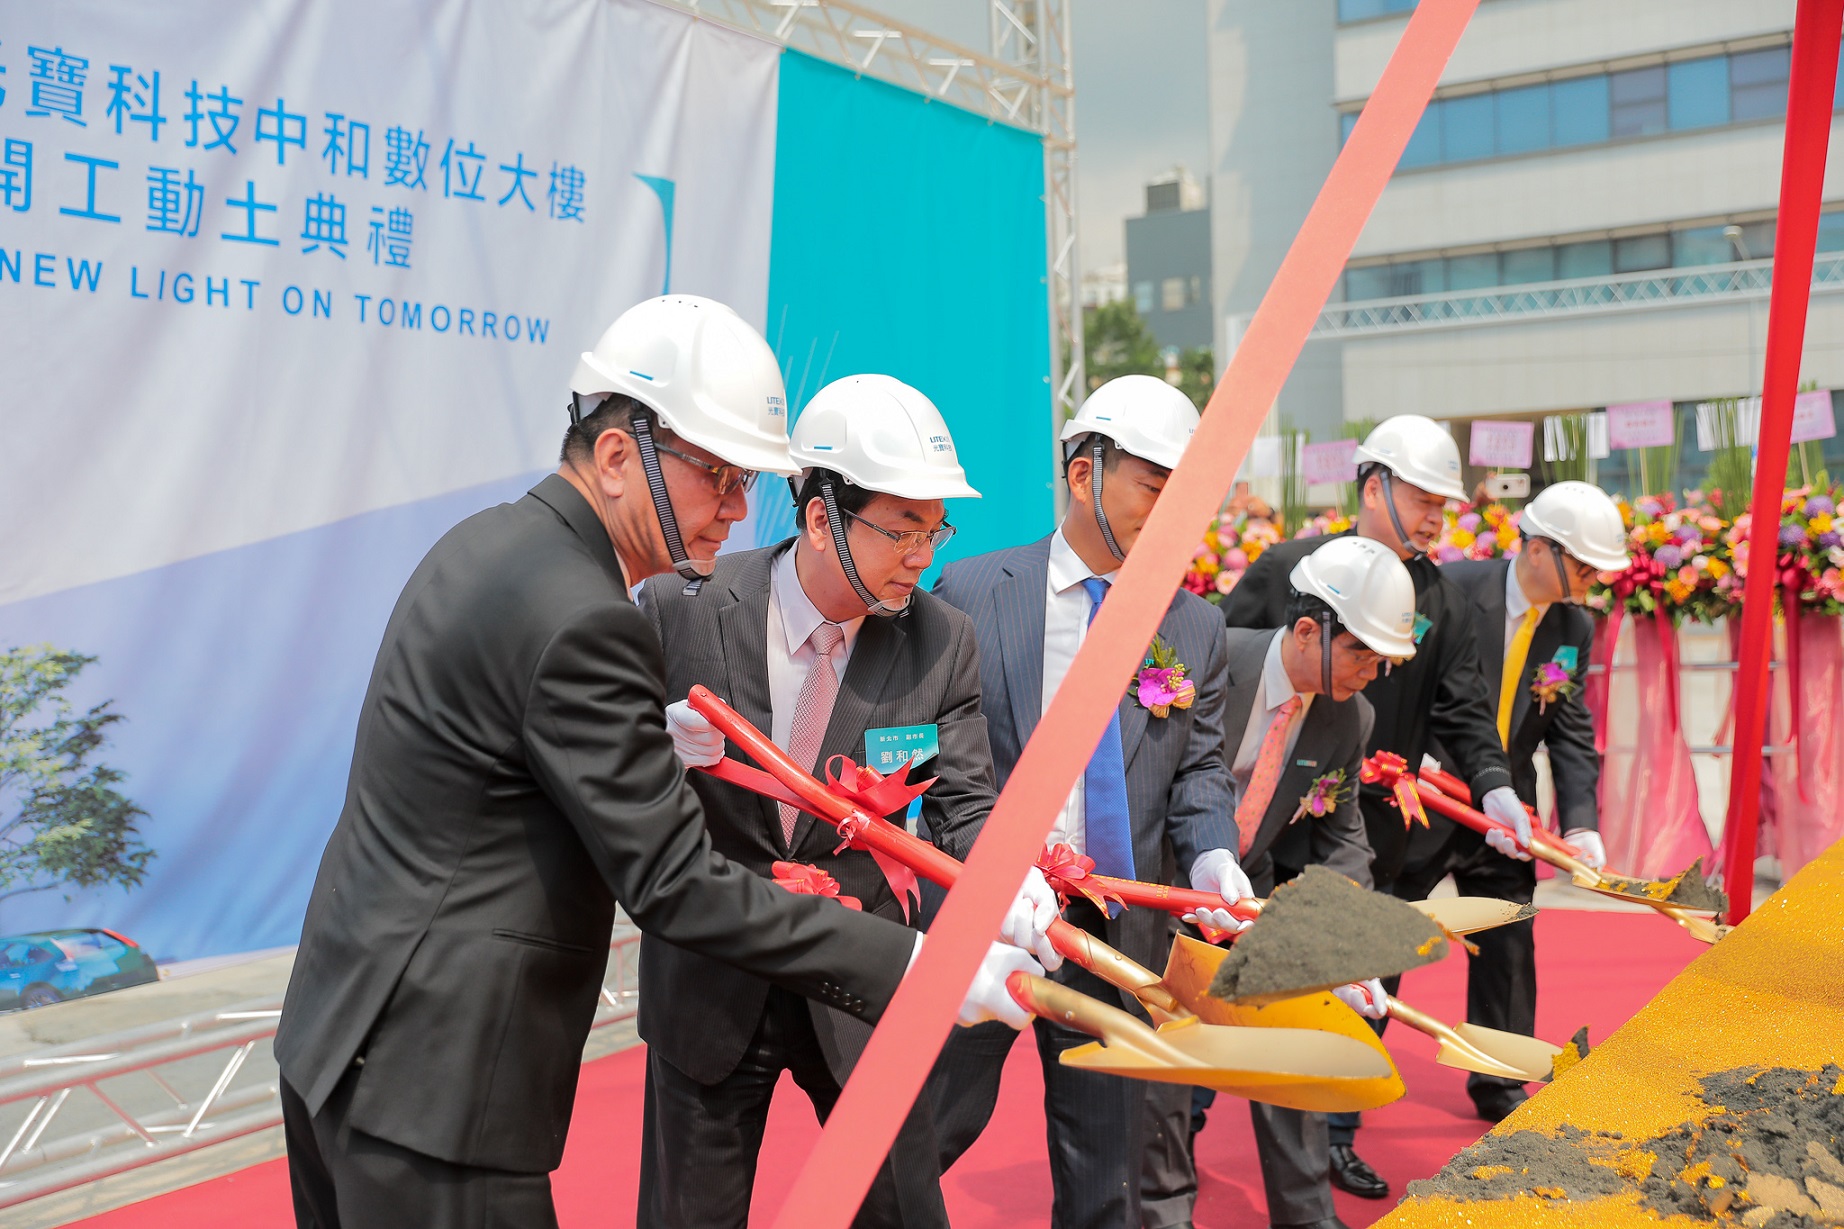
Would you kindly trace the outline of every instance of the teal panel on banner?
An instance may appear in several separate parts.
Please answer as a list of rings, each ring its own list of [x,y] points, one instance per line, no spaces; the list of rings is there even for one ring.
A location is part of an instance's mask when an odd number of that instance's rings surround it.
[[[783,361],[790,405],[798,408],[831,378],[874,371],[909,382],[937,402],[949,425],[970,480],[985,498],[950,502],[949,517],[961,530],[943,556],[961,557],[1041,537],[1053,524],[1046,252],[1042,145],[1037,136],[790,51],[781,60],[767,334]],[[792,531],[791,508],[764,500],[756,521],[756,542],[774,541]]]

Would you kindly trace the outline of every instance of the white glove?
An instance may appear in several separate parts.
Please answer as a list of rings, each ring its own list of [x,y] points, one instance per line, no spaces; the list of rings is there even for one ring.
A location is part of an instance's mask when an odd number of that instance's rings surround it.
[[[666,727],[673,741],[675,752],[687,768],[709,767],[723,759],[725,738],[704,716],[691,707],[688,701],[682,700],[667,706],[665,710]]]
[[[1598,832],[1585,829],[1576,829],[1564,834],[1564,839],[1577,848],[1581,861],[1591,869],[1600,870],[1606,865],[1606,854],[1604,844]]]
[[[1371,979],[1366,981],[1335,987],[1330,993],[1366,1019],[1381,1019],[1388,1015],[1387,994],[1379,979]]]
[[[1032,1022],[1033,1016],[1015,1001],[1006,986],[1006,978],[1016,970],[1042,976],[1044,968],[1023,949],[995,941],[990,947],[965,997],[958,1016],[958,1023],[969,1026],[997,1019],[1015,1029],[1022,1029]]]
[[[1485,842],[1502,855],[1521,861],[1531,861],[1531,855],[1528,851],[1531,833],[1529,814],[1511,787],[1498,787],[1486,793],[1480,809],[1489,817],[1515,829],[1516,841],[1501,829],[1486,833]]]
[[[1213,849],[1200,854],[1191,867],[1189,879],[1194,890],[1218,893],[1228,905],[1254,896],[1249,879],[1239,866],[1233,853],[1226,849]],[[1205,908],[1185,914],[1183,920],[1234,934],[1244,930],[1250,923],[1234,916],[1226,909]]]
[[[1002,922],[999,934],[1001,941],[1034,954],[1046,970],[1054,970],[1060,966],[1063,958],[1055,949],[1046,933],[1061,912],[1061,902],[1038,868],[1034,866],[1028,870],[1024,883]]]

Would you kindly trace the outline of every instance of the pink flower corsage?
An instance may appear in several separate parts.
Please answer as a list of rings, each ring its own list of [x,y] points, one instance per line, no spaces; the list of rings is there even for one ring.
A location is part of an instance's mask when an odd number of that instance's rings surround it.
[[[1552,660],[1541,664],[1534,669],[1530,692],[1538,700],[1540,713],[1546,711],[1547,703],[1571,696],[1575,691],[1577,686],[1570,673],[1561,663]]]
[[[1336,810],[1338,806],[1350,798],[1344,771],[1337,769],[1317,777],[1302,799],[1290,822],[1294,822],[1306,817],[1323,818]]]
[[[1179,661],[1174,650],[1156,635],[1132,684],[1132,693],[1137,703],[1155,717],[1167,718],[1173,708],[1188,709],[1195,700],[1195,686],[1187,676],[1187,667]]]

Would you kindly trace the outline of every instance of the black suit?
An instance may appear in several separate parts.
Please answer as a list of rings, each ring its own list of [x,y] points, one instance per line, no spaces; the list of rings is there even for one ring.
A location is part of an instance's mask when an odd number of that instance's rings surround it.
[[[1537,804],[1534,753],[1541,744],[1548,747],[1561,830],[1597,829],[1598,766],[1592,724],[1581,689],[1593,640],[1593,624],[1585,609],[1564,602],[1550,605],[1535,629],[1511,713],[1509,751],[1514,787],[1525,804]],[[1535,864],[1506,858],[1490,848],[1477,832],[1432,814],[1428,831],[1417,835],[1428,849],[1398,880],[1398,895],[1419,900],[1451,872],[1461,893],[1529,903],[1536,888]],[[1469,957],[1467,1020],[1484,1026],[1529,1035],[1534,1032],[1536,973],[1533,922],[1528,920],[1473,935],[1480,954]],[[1484,675],[1496,707],[1506,654],[1507,576],[1513,562],[1500,559],[1450,563],[1440,569],[1468,598]],[[1570,669],[1576,685],[1573,695],[1545,704],[1535,702],[1527,682],[1538,665],[1560,658]],[[1471,1073],[1467,1089],[1476,1097],[1493,1094],[1517,1082]]]
[[[868,1024],[828,1007],[776,994],[767,980],[649,935],[642,941],[640,1031],[649,1046],[648,1103],[650,1130],[642,1172],[640,1225],[706,1228],[746,1221],[761,1131],[779,1070],[792,1069],[824,1118],[870,1036]],[[979,655],[970,619],[930,594],[917,592],[903,616],[865,619],[856,637],[815,763],[803,766],[820,773],[834,754],[867,764],[868,729],[936,725],[940,754],[914,779],[938,778],[922,800],[934,844],[960,860],[968,854],[995,797],[985,721],[980,712]],[[687,599],[677,583],[648,583],[641,605],[659,633],[667,662],[667,700],[681,700],[695,683],[711,687],[762,731],[773,728],[766,639],[775,568],[791,545],[725,556],[700,595]],[[869,853],[843,849],[833,827],[802,813],[787,845],[776,803],[700,772],[691,774],[716,850],[766,879],[777,859],[812,864],[830,874],[866,910],[901,922],[904,911]],[[860,1211],[859,1225],[945,1225],[935,1141],[925,1103],[918,1104]]]
[[[1356,792],[1357,775],[1371,734],[1373,712],[1361,694],[1341,703],[1317,695],[1305,712],[1284,770],[1242,862],[1257,896],[1265,896],[1310,865],[1324,865],[1369,888],[1371,855]],[[1305,1224],[1335,1215],[1328,1180],[1329,1148],[1325,1116],[1249,1102],[1272,1223]],[[1146,1164],[1142,1176],[1142,1200],[1148,1229],[1190,1221],[1198,1186],[1190,1130],[1214,1099],[1214,1093],[1178,1085],[1149,1085]],[[1271,642],[1285,631],[1254,631],[1232,627],[1227,633],[1227,694],[1224,723],[1224,757],[1232,769],[1251,721],[1265,717],[1254,711]],[[1335,770],[1344,772],[1345,799],[1324,818],[1299,817],[1300,805],[1316,779]]]
[[[402,1194],[404,1169],[435,1173],[451,1201],[419,1223],[484,1213],[449,1197],[500,1175],[543,1175],[559,1164],[617,902],[644,931],[771,977],[779,984],[873,1020],[894,992],[914,943],[912,934],[886,919],[855,917],[831,902],[794,897],[712,852],[700,808],[664,729],[662,668],[655,634],[629,597],[608,536],[582,495],[553,475],[518,502],[485,510],[448,532],[417,567],[389,620],[360,716],[347,799],[318,871],[275,1045],[288,1102],[298,1213],[305,1225],[369,1224],[364,1187],[384,1180]],[[383,1150],[397,1158],[388,1174],[365,1160]]]

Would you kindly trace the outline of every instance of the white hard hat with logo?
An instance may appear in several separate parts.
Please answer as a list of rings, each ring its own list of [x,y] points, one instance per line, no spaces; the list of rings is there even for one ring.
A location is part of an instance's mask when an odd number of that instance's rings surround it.
[[[585,399],[601,394],[621,393],[645,404],[679,437],[712,453],[728,464],[755,471],[791,475],[798,468],[789,460],[785,392],[779,364],[762,335],[730,308],[713,300],[687,295],[672,295],[647,300],[625,311],[603,334],[592,350],[581,355],[571,381],[572,392]]]
[[[859,487],[908,499],[980,498],[980,493],[969,485],[945,420],[930,399],[914,388],[886,375],[851,375],[824,386],[801,411],[790,440],[790,456],[796,467],[829,469]]]
[[[1295,591],[1314,595],[1330,606],[1346,629],[1372,650],[1390,659],[1407,659],[1415,654],[1416,595],[1411,575],[1396,553],[1370,539],[1353,534],[1335,537],[1296,563],[1288,580]]]
[[[1354,453],[1354,461],[1361,469],[1367,462],[1382,465],[1397,479],[1447,499],[1465,500],[1466,494],[1461,482],[1461,465],[1458,447],[1451,435],[1436,422],[1423,416],[1410,414],[1391,417],[1374,428]]]
[[[1575,558],[1599,571],[1623,571],[1629,566],[1623,517],[1613,499],[1598,487],[1581,481],[1564,481],[1547,486],[1528,503],[1520,514],[1520,529],[1526,537],[1550,539]]]
[[[1107,437],[1120,449],[1168,470],[1175,469],[1201,418],[1190,398],[1160,378],[1137,374],[1118,377],[1097,388],[1066,423],[1059,438],[1067,444],[1093,432]]]

